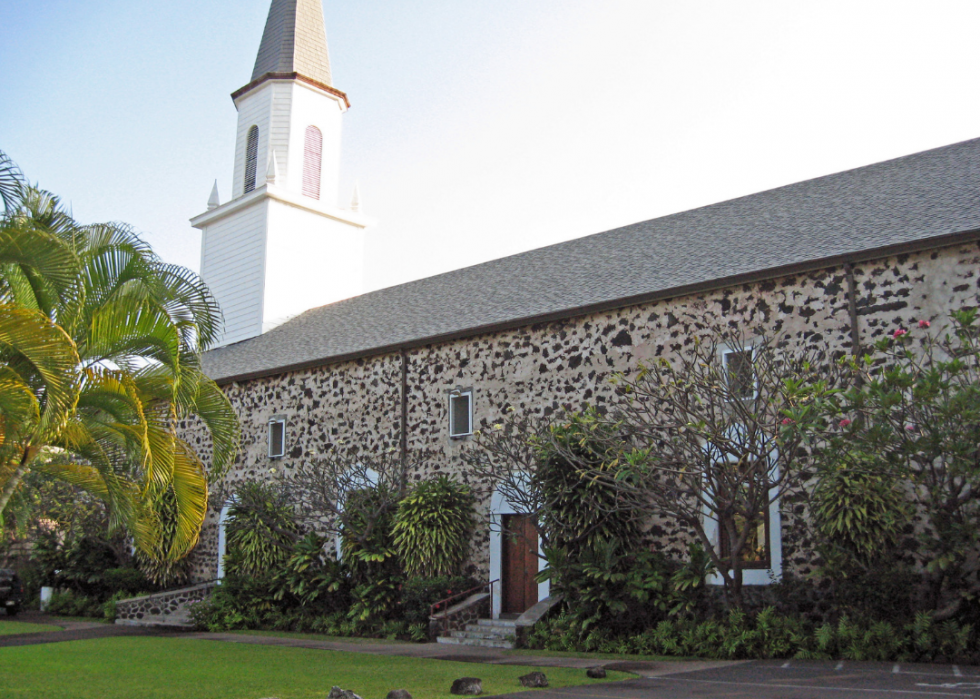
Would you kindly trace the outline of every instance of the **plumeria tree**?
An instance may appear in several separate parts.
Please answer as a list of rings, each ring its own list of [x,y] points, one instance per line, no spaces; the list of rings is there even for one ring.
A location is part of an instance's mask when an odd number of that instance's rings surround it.
[[[975,561],[980,548],[980,325],[975,307],[953,313],[948,324],[938,331],[931,328],[931,320],[921,320],[910,328],[896,328],[862,356],[847,363],[851,387],[826,399],[825,463],[850,464],[851,475],[873,479],[892,501],[900,491],[898,506],[881,507],[877,513],[859,509],[839,535],[847,546],[860,552],[894,542],[903,526],[915,532],[913,554],[925,575],[926,592],[923,604],[942,619],[957,613],[964,601],[980,592]],[[913,513],[922,520],[913,530],[909,524]],[[910,502],[911,512],[901,506]]]
[[[633,376],[620,376],[621,399],[616,407],[617,418],[625,427],[629,438],[620,457],[627,467],[618,471],[615,484],[649,514],[685,526],[694,536],[723,580],[728,603],[739,608],[743,603],[743,581],[746,568],[770,568],[770,505],[799,493],[811,467],[812,452],[808,447],[809,432],[798,427],[823,417],[813,409],[817,398],[834,390],[827,358],[809,350],[787,348],[785,341],[760,333],[748,336],[717,327],[672,361],[663,360],[651,367],[643,367]]]

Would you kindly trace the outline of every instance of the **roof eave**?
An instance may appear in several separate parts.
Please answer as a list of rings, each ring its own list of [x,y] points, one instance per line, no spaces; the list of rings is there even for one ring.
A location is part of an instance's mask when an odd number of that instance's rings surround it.
[[[350,103],[347,94],[331,86],[308,77],[296,72],[268,72],[231,94],[233,101],[237,103],[238,99],[267,81],[272,80],[291,80],[298,81],[323,91],[344,101],[346,110],[350,108]]]

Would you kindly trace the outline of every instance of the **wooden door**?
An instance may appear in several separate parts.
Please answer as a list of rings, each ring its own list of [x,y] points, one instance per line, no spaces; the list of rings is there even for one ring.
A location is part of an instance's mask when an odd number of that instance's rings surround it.
[[[522,515],[503,515],[502,520],[503,549],[502,608],[502,614],[521,614],[537,602],[537,584],[534,579],[538,569],[538,539],[536,530],[531,519]]]

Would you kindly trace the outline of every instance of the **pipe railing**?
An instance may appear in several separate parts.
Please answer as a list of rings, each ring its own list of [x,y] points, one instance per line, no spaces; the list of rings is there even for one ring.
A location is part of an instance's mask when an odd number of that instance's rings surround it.
[[[440,623],[440,628],[445,632],[445,624],[449,618],[449,610],[453,601],[465,598],[479,591],[489,588],[492,611],[493,588],[495,584],[499,582],[499,578],[495,580],[479,585],[436,602],[430,606],[430,619],[437,619]],[[437,614],[439,609],[443,609],[441,617]]]

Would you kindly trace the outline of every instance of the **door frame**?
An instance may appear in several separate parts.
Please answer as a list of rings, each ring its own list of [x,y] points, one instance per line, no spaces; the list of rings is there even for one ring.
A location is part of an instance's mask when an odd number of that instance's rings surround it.
[[[493,619],[498,619],[501,613],[502,603],[503,548],[502,515],[523,514],[516,509],[499,490],[492,495],[489,516],[490,531],[489,546],[489,581],[501,580],[501,583],[494,585],[491,603]],[[538,584],[538,601],[544,601],[550,595],[550,580]],[[543,558],[539,558],[539,572],[547,568],[547,564]],[[538,553],[542,554],[540,536],[538,542]]]

